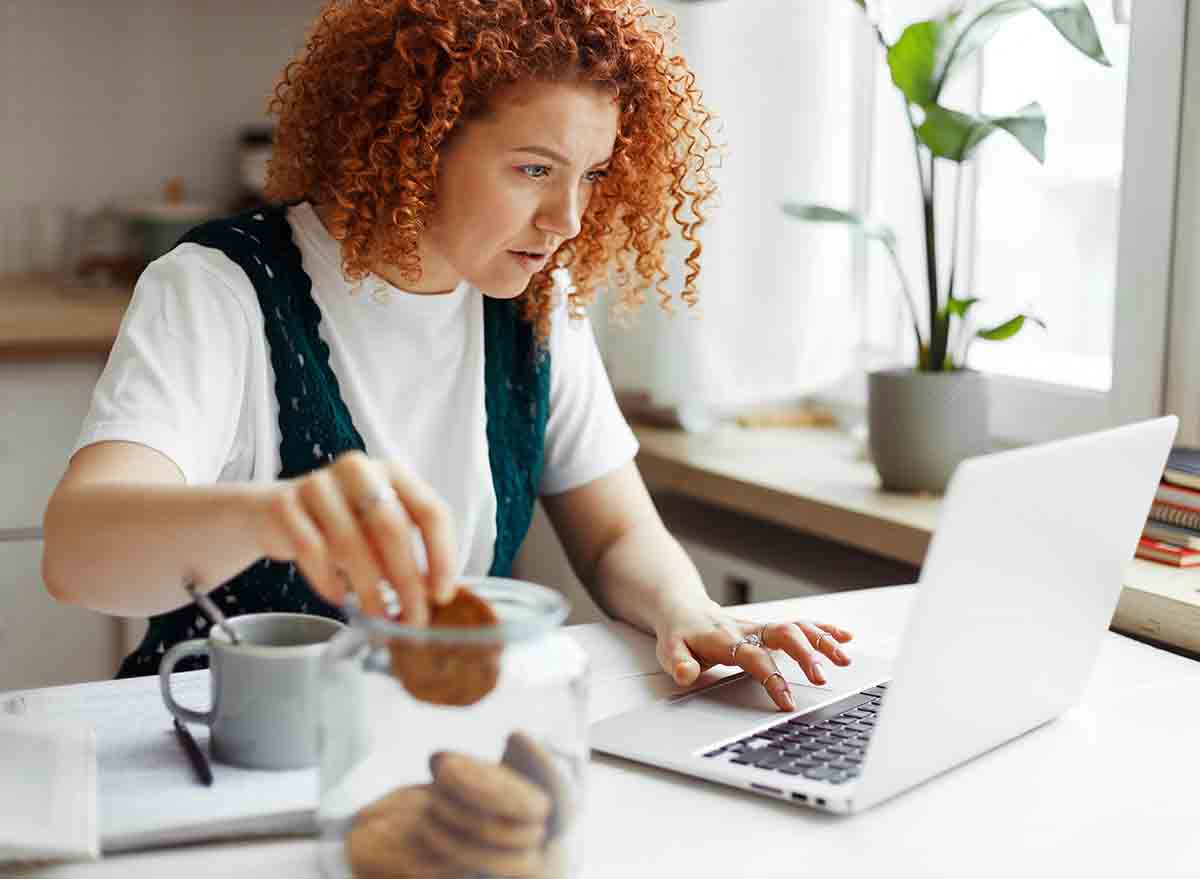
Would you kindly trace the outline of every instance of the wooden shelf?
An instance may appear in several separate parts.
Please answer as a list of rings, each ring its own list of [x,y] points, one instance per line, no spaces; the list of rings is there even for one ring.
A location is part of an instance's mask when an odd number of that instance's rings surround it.
[[[883,493],[874,469],[854,440],[837,430],[812,428],[778,428],[746,429],[725,425],[703,436],[672,429],[634,426],[641,446],[636,463],[652,489],[673,491],[704,502],[734,510],[882,556],[918,566],[923,559],[936,520],[940,498],[929,495]]]
[[[108,353],[113,343],[122,318],[130,300],[133,288],[126,286],[80,287],[65,285],[48,276],[26,275],[0,276],[0,359],[40,359],[69,355]]]

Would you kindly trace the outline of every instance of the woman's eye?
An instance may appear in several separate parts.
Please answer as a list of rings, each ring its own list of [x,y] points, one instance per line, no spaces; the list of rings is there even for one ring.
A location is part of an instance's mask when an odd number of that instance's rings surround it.
[[[596,183],[608,176],[608,170],[599,169],[589,172],[585,175],[585,179],[589,182]]]
[[[549,175],[550,167],[543,165],[522,165],[517,169],[531,179],[541,179]]]

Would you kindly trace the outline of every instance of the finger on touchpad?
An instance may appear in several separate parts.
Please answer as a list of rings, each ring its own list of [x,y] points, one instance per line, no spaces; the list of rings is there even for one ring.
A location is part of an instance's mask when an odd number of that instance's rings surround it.
[[[839,691],[862,688],[864,681],[887,676],[890,663],[880,658],[862,655],[854,656],[850,665],[845,667],[837,666],[827,660],[822,662],[822,669],[826,683],[820,686],[810,681],[799,664],[788,655],[780,651],[773,651],[772,656],[780,672],[791,685],[817,689]]]
[[[787,654],[780,651],[773,651],[772,656],[777,666],[779,671],[790,684],[821,689],[833,689],[836,685],[832,683],[837,680],[842,669],[835,667],[829,662],[822,663],[822,668],[826,680],[825,684],[818,685],[809,680],[801,666]]]

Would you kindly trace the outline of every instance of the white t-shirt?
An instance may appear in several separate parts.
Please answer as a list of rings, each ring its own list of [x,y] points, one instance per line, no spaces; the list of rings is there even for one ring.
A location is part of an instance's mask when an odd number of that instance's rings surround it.
[[[287,215],[321,314],[320,334],[331,350],[330,363],[354,423],[371,457],[402,462],[434,489],[453,510],[461,574],[479,575],[490,569],[496,534],[496,501],[488,454],[484,392],[483,294],[464,283],[448,295],[426,296],[404,293],[371,275],[355,292],[342,276],[339,247],[308,204],[289,208]],[[140,277],[73,452],[89,444],[109,440],[133,441],[152,448],[174,461],[189,484],[275,479],[280,469],[278,413],[273,370],[256,293],[245,272],[219,250],[188,243],[153,262]],[[609,473],[633,459],[638,444],[617,406],[588,322],[570,321],[561,303],[552,319],[550,399],[541,494],[558,494]]]

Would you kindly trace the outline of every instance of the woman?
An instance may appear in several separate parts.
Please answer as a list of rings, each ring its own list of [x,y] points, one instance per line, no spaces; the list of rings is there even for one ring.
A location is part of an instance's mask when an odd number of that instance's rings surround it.
[[[814,682],[822,682],[818,653],[843,666],[848,631],[801,621],[761,626],[733,618],[708,598],[694,566],[665,530],[632,462],[637,444],[616,407],[590,331],[579,331],[586,306],[612,266],[621,306],[635,308],[651,284],[666,307],[664,248],[674,230],[691,246],[681,298],[693,305],[701,247],[695,238],[709,197],[710,119],[683,59],[669,54],[672,25],[635,0],[340,0],[323,11],[304,50],[285,70],[270,106],[279,119],[267,193],[279,206],[200,226],[141,276],[70,463],[45,515],[44,580],[55,598],[111,613],[152,617],[146,639],[123,663],[120,676],[153,673],[166,647],[205,630],[180,586],[194,582],[232,613],[284,609],[337,616],[349,589],[368,613],[382,613],[389,583],[407,623],[428,623],[428,601],[448,601],[458,573],[507,575],[539,494],[580,578],[606,612],[656,636],[660,663],[683,686],[714,664],[739,664],[762,682],[781,710],[794,707],[786,680],[775,669],[770,649],[790,653]]]

